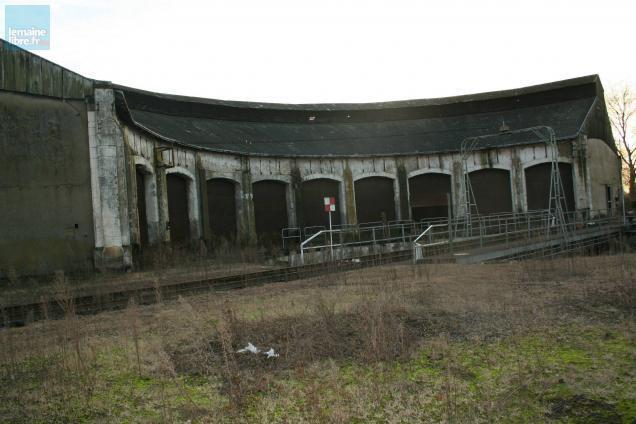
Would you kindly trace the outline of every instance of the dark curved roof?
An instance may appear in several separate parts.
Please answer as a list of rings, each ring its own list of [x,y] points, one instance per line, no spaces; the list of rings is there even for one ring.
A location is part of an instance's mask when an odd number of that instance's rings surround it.
[[[118,115],[127,123],[166,141],[213,151],[247,155],[288,156],[363,156],[420,154],[458,151],[463,138],[498,132],[504,122],[511,130],[542,125],[552,126],[559,140],[576,138],[580,133],[592,131],[600,134],[587,134],[610,142],[602,88],[597,75],[511,90],[445,98],[357,104],[305,104],[301,105],[223,101],[153,93],[116,85]],[[537,141],[527,134],[502,134],[491,142],[497,146],[533,143]]]

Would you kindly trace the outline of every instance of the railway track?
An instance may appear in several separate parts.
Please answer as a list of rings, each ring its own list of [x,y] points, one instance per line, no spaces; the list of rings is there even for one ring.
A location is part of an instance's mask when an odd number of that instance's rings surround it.
[[[193,295],[213,291],[226,291],[280,282],[287,282],[334,273],[410,260],[413,253],[409,250],[360,257],[352,260],[297,266],[205,279],[195,279],[177,283],[149,284],[128,289],[75,296],[47,298],[39,302],[26,302],[22,304],[5,305],[1,307],[0,326],[5,327],[23,326],[36,321],[46,319],[60,319],[70,311],[77,315],[88,315],[108,311],[125,309],[132,300],[139,305],[148,305],[162,301],[175,299],[181,296]]]
[[[149,282],[145,285],[128,288],[62,297],[51,297],[38,302],[28,301],[22,304],[0,305],[0,327],[21,326],[43,319],[58,319],[63,317],[70,311],[77,315],[88,315],[108,311],[125,309],[133,299],[138,305],[148,305],[185,296],[215,291],[225,291],[239,289],[273,283],[294,281],[334,273],[405,261],[412,259],[412,249],[387,253],[370,255],[347,260],[289,267],[211,278],[200,278],[172,283],[153,284]],[[603,243],[609,243],[610,233],[592,237],[588,240],[555,247],[506,256],[501,256],[494,260],[519,259],[566,254]],[[448,261],[449,244],[427,251],[427,257],[434,261]],[[469,249],[476,247],[474,239],[455,243],[455,247]]]

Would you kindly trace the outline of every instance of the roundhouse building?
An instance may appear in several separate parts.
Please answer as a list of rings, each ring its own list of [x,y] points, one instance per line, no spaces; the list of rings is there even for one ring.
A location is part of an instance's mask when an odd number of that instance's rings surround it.
[[[275,241],[283,228],[326,225],[322,197],[336,197],[335,224],[422,219],[447,215],[447,192],[454,215],[464,214],[463,173],[460,146],[464,138],[499,133],[487,147],[473,152],[466,162],[479,213],[520,212],[548,207],[551,163],[546,145],[535,137],[505,131],[542,125],[554,128],[559,145],[559,163],[568,209],[607,214],[616,213],[621,186],[620,163],[614,147],[599,77],[595,75],[511,90],[445,98],[361,104],[272,104],[225,101],[160,94],[89,79],[0,40],[0,270],[14,268],[22,273],[43,273],[58,269],[125,267],[132,265],[133,247],[223,238],[250,244],[262,240]]]

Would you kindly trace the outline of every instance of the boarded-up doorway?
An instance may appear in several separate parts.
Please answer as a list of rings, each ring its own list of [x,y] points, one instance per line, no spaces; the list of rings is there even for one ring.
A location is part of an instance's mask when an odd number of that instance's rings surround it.
[[[394,180],[387,177],[369,177],[357,180],[354,182],[355,194],[356,212],[358,223],[382,222],[385,218],[388,221],[395,220]]]
[[[332,224],[337,225],[341,223],[339,209],[343,205],[339,205],[339,182],[334,180],[321,178],[302,182],[302,207],[303,227],[320,226],[328,227],[328,214],[324,209],[324,197],[335,197],[338,211],[332,214]]]
[[[236,185],[234,181],[222,178],[214,178],[207,181],[207,193],[208,215],[211,232],[214,238],[223,238],[229,241],[235,240],[236,236]]]
[[[418,221],[425,219],[448,216],[447,194],[451,196],[451,176],[446,174],[436,173],[426,173],[409,178],[409,188],[411,212],[413,221]]]
[[[551,162],[531,166],[525,169],[526,191],[527,206],[528,210],[535,210],[548,209],[549,205],[551,174]],[[563,186],[566,205],[563,205],[563,209],[571,211],[575,210],[575,205],[572,172],[572,166],[567,163],[559,163],[558,167]]]
[[[281,242],[281,230],[288,226],[287,203],[286,197],[287,183],[272,180],[258,181],[252,185],[256,232],[260,242],[264,244],[276,243],[277,244]]]
[[[168,200],[169,224],[171,241],[176,244],[183,244],[190,240],[190,229],[188,203],[188,180],[176,174],[168,174],[166,177],[167,184]]]
[[[469,173],[470,181],[478,210],[480,214],[488,214],[512,212],[512,198],[510,176],[509,170],[495,169],[483,169]]]

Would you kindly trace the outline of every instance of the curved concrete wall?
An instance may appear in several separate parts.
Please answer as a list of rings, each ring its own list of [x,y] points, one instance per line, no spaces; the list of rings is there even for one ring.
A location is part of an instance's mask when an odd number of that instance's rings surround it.
[[[176,173],[187,177],[187,213],[191,240],[212,239],[209,208],[215,201],[208,198],[207,181],[214,178],[224,178],[235,183],[236,231],[239,242],[251,244],[257,241],[254,182],[278,181],[286,194],[276,196],[279,215],[286,217],[288,227],[297,227],[303,208],[302,189],[304,181],[326,178],[338,181],[337,213],[342,224],[357,224],[355,184],[369,177],[385,177],[393,183],[394,219],[412,219],[409,196],[409,178],[431,172],[450,176],[452,210],[456,216],[464,213],[463,165],[459,153],[421,154],[407,156],[294,158],[286,157],[259,157],[213,152],[163,141],[154,136],[123,124],[115,113],[115,96],[111,87],[97,87],[86,101],[68,101],[0,91],[1,125],[0,203],[10,207],[0,209],[0,267],[15,266],[29,272],[49,272],[57,268],[74,269],[90,266],[92,256],[97,267],[129,267],[132,263],[132,245],[141,243],[138,195],[145,195],[147,236],[150,243],[169,242],[171,238],[166,175]],[[582,136],[559,144],[559,161],[571,164],[576,209],[618,209],[616,201],[608,208],[608,186],[611,194],[620,188],[620,164],[615,153],[603,141]],[[509,172],[511,209],[515,211],[528,210],[524,169],[535,164],[550,162],[545,144],[537,143],[476,151],[466,160],[468,172],[486,169],[499,169]],[[48,216],[39,223],[38,218],[44,214]]]
[[[337,198],[337,209],[342,223],[352,224],[357,222],[355,182],[371,176],[389,177],[394,183],[395,219],[411,219],[408,179],[429,172],[442,173],[450,176],[453,212],[458,215],[464,213],[465,205],[462,178],[462,163],[459,154],[418,155],[402,157],[356,158],[275,158],[249,157],[205,151],[178,145],[170,145],[151,136],[129,127],[123,127],[128,147],[133,155],[141,155],[151,160],[157,160],[156,152],[162,151],[158,157],[169,156],[175,166],[189,169],[200,182],[213,177],[229,178],[237,182],[237,220],[240,224],[238,230],[239,239],[249,243],[255,240],[255,220],[252,187],[254,181],[273,180],[285,183],[287,188],[286,203],[289,227],[295,227],[298,221],[299,213],[305,206],[302,199],[303,182],[327,178],[338,182],[340,192]],[[550,162],[548,151],[543,143],[476,151],[467,160],[469,172],[491,169],[507,171],[510,189],[506,191],[506,209],[511,208],[515,211],[527,210],[527,198],[524,169],[531,165]],[[559,144],[559,161],[573,165],[573,187],[577,209],[597,209],[604,207],[597,198],[591,199],[587,194],[590,183],[587,179],[588,162],[610,163],[617,167],[612,150],[601,144],[607,151],[597,148],[595,140],[593,149],[588,149],[588,140],[584,137]],[[206,228],[205,215],[202,215],[203,227]],[[160,149],[171,149],[169,153]],[[159,199],[158,204],[166,203]]]

